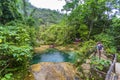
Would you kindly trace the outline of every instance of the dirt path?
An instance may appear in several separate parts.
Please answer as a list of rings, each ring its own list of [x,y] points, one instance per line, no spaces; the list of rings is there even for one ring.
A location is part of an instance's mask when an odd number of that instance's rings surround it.
[[[66,51],[73,51],[78,50],[78,44],[70,44],[66,46],[55,46],[54,48],[59,50]],[[34,48],[34,52],[37,53],[37,52],[41,52],[45,51],[45,50],[50,48],[50,45],[42,45],[39,47]]]

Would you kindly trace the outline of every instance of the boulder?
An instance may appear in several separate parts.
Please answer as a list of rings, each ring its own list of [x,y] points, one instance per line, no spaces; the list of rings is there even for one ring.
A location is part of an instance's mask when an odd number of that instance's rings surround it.
[[[77,77],[77,72],[73,65],[71,63],[65,62],[60,63],[48,62],[40,62],[42,63],[35,64],[31,66],[31,72],[32,72],[35,79],[36,80],[80,80],[78,76]]]

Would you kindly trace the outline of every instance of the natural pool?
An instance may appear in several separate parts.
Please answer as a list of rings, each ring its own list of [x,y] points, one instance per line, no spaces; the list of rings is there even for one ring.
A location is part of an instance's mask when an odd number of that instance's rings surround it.
[[[73,52],[63,52],[56,49],[49,49],[44,52],[42,53],[36,53],[33,57],[31,63],[32,64],[36,64],[40,62],[74,62],[75,60],[75,53]]]

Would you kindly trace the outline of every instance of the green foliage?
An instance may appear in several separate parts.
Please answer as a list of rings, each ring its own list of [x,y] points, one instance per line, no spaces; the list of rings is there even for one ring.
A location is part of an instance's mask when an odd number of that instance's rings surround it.
[[[74,35],[75,30],[74,32],[74,27],[62,25],[51,25],[51,26],[47,28],[47,29],[42,31],[40,34],[40,39],[45,42],[42,43],[47,44],[51,44],[53,43],[58,44],[62,44],[69,43],[75,38]]]
[[[27,33],[28,31],[29,39],[30,43],[29,44],[34,47],[35,46],[37,45],[36,40],[37,30],[36,29],[38,28],[35,28],[32,26],[33,27],[25,26]]]
[[[120,25],[120,19],[116,17],[112,19],[113,26],[112,24],[112,26],[114,31],[119,33],[117,34],[119,34],[120,28],[119,29]]]
[[[103,72],[107,73],[108,70],[110,65],[110,60],[99,59],[98,57],[93,57],[90,59],[91,63],[90,61],[91,69],[91,76],[89,78],[90,80],[104,80],[106,76],[106,75],[103,74],[102,76],[102,73],[97,73],[99,72]],[[91,78],[92,78],[93,79],[91,79]]]
[[[98,59],[100,58],[95,57],[91,59],[91,65],[95,66],[93,67],[95,68],[102,71],[103,70],[107,68],[109,67],[110,63],[110,61],[108,60]],[[105,70],[105,71],[106,71],[107,70]]]
[[[18,8],[17,4],[17,0],[9,1],[11,0],[0,0],[0,23],[3,24],[4,24],[10,21],[17,19],[21,19],[21,14],[19,12],[17,6]]]
[[[81,64],[85,63],[86,59],[88,59],[91,54],[95,51],[96,42],[92,40],[88,40],[90,41],[87,41],[83,43],[80,44],[80,48],[79,51],[75,52],[77,53],[77,59],[78,59],[75,64],[77,67],[80,67]]]
[[[77,7],[79,3],[79,0],[75,0],[69,1],[65,0],[66,2],[67,3],[63,6],[63,10],[67,11],[71,11]]]
[[[92,40],[88,40],[90,41],[87,41],[83,43],[80,45],[81,47],[79,51],[79,53],[82,53],[83,55],[87,53],[91,54],[89,53],[92,52],[95,50],[96,42]]]
[[[118,46],[119,46],[120,40],[120,19],[116,17],[112,19],[112,28],[111,32],[112,30],[111,35],[113,35],[115,39],[116,44],[115,42],[115,44]]]
[[[20,27],[25,29],[27,34],[29,37],[30,38],[28,42],[31,46],[35,46],[36,44],[36,37],[37,29],[36,31],[37,28],[33,26],[34,24],[35,23],[31,24],[30,24],[26,22],[26,25],[23,21],[17,20],[16,21],[12,21],[6,24],[6,26],[12,26],[10,25],[15,26],[16,26],[20,28],[19,26],[23,26],[22,27]],[[20,34],[19,32],[18,34]],[[22,34],[24,34],[23,32]]]
[[[76,29],[76,30],[80,29],[78,28],[81,27],[81,24],[85,24],[88,28],[88,32],[89,32],[88,38],[93,35],[96,34],[100,34],[98,33],[102,32],[102,30],[108,26],[109,26],[108,15],[105,14],[105,12],[109,10],[109,7],[106,6],[107,0],[96,0],[98,1],[94,0],[86,0],[82,3],[75,7],[75,8],[68,16],[68,20],[67,20],[69,25],[71,25],[77,28]],[[74,3],[75,0],[73,0]]]
[[[120,52],[119,54],[118,52],[117,61],[120,62],[120,54],[119,56]]]
[[[3,56],[1,57],[0,58],[0,70],[1,70],[0,72],[1,76],[2,76],[7,73],[9,73],[9,69],[8,71],[7,69],[9,68],[13,68],[24,67],[22,68],[26,69],[28,65],[28,62],[32,56],[31,49],[32,51],[32,47],[28,44],[30,44],[30,37],[28,32],[25,28],[13,26],[0,26],[0,35],[1,33],[0,38],[1,41],[0,46],[0,56]],[[12,70],[10,70],[11,73],[12,71]],[[16,70],[13,70],[13,72],[14,71]]]
[[[14,80],[13,76],[12,78],[13,74],[11,73],[7,73],[9,74],[5,74],[5,76],[1,78],[0,79],[3,80]]]
[[[86,25],[82,24],[81,25],[79,29],[77,30],[76,31],[75,27],[69,26],[66,25],[64,21],[63,24],[61,21],[61,24],[53,25],[52,25],[49,27],[40,27],[40,29],[38,33],[40,34],[38,38],[41,42],[43,44],[49,44],[53,43],[58,44],[63,44],[70,43],[75,40],[76,37],[78,37],[82,39],[82,40],[86,40],[87,38],[88,33],[88,29]],[[75,35],[78,34],[78,36]]]
[[[34,26],[35,24],[35,19],[31,17],[28,17],[26,20],[26,25],[30,26]]]
[[[78,30],[77,31],[79,35],[82,40],[87,40],[88,32],[88,28],[85,24],[81,24]]]
[[[14,26],[6,26],[8,27],[3,28],[5,27],[0,27],[0,34],[1,34],[0,38],[2,39],[3,43],[8,43],[16,45],[24,45],[25,43],[29,43],[29,37],[28,33],[25,29],[21,27],[17,27],[17,28]]]

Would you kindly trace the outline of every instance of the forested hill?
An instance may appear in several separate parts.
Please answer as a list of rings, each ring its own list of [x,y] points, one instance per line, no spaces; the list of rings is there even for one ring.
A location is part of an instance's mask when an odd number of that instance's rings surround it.
[[[63,17],[64,14],[61,13],[55,10],[45,9],[41,8],[37,8],[32,5],[29,3],[28,3],[26,7],[27,7],[28,16],[29,15],[33,16],[33,18],[37,19],[34,21],[37,21],[40,25],[47,24],[55,23],[55,24],[60,22]]]

